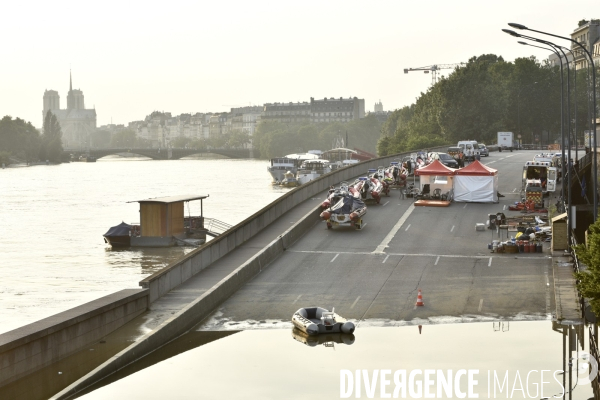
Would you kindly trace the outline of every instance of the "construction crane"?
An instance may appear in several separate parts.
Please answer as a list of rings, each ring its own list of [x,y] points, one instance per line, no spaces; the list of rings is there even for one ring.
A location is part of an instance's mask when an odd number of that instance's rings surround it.
[[[444,69],[453,69],[459,66],[465,65],[465,63],[458,63],[454,64],[441,64],[428,66],[424,67],[414,68],[407,68],[403,70],[406,75],[410,71],[422,71],[427,74],[427,73],[432,72],[432,87],[437,81],[437,74],[439,70]]]

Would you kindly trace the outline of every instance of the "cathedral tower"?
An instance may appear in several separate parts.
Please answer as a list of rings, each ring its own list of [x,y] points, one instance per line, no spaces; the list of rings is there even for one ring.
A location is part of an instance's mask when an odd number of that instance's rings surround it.
[[[84,97],[82,91],[78,89],[73,90],[72,85],[72,77],[70,71],[70,84],[69,91],[67,97],[67,109],[71,110],[72,109],[85,109],[84,104]]]

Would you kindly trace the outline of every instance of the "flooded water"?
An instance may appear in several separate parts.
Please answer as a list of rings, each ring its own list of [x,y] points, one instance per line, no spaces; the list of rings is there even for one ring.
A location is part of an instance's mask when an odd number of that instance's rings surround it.
[[[80,397],[87,400],[104,399],[163,399],[167,398],[238,399],[322,399],[345,398],[498,398],[504,399],[547,398],[588,399],[593,397],[590,384],[585,382],[587,361],[580,345],[572,356],[571,374],[561,372],[569,369],[568,361],[563,367],[563,332],[550,321],[506,322],[431,325],[357,329],[353,337],[340,338],[333,336],[322,338],[321,343],[308,340],[291,329],[264,329],[235,332],[204,331],[201,327],[183,336],[156,352],[118,372]],[[577,332],[585,342],[585,328]],[[440,374],[450,383],[446,385]],[[574,330],[570,337],[577,338]]]
[[[242,221],[289,190],[271,185],[271,178],[266,169],[268,162],[259,160],[207,159],[161,161],[135,158],[106,158],[95,162],[0,169],[0,334],[122,289],[139,287],[140,280],[181,257],[193,249],[180,247],[165,249],[113,250],[104,241],[102,236],[109,228],[123,221],[128,223],[139,222],[139,204],[126,202],[161,196],[207,194],[211,196],[204,201],[204,215],[233,225]],[[192,210],[192,214],[200,214],[200,202],[191,202]]]

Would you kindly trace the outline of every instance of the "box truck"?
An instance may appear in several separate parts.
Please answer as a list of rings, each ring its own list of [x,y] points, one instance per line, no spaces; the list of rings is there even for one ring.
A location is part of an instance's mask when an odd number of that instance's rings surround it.
[[[513,151],[514,141],[514,137],[513,132],[498,132],[498,149],[499,151],[508,150]]]

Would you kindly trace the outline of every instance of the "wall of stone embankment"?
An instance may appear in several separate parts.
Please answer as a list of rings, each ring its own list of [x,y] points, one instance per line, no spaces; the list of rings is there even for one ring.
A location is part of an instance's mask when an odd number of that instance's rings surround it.
[[[148,291],[144,289],[126,289],[52,316],[5,333],[0,335],[0,387],[19,379],[58,361],[100,340],[109,333],[146,311],[148,307]]]

